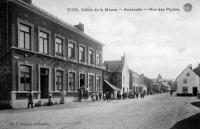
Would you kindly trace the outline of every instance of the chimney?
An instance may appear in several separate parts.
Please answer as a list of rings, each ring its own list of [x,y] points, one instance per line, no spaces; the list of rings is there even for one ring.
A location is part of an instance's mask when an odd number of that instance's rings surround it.
[[[83,24],[79,22],[79,24],[74,26],[74,27],[83,32],[84,32],[84,24]]]
[[[32,0],[20,0],[28,4],[32,5]]]
[[[191,70],[192,68],[192,64],[189,64],[188,68],[189,67]]]

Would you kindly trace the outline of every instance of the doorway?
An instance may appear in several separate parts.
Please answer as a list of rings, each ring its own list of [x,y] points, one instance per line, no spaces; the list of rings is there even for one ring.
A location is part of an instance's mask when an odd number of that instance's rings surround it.
[[[85,74],[80,74],[80,81],[79,79],[80,83],[80,88],[84,88],[85,86]]]
[[[45,68],[41,68],[40,71],[40,84],[41,98],[48,98],[49,94],[48,95],[49,87],[49,69]]]
[[[198,94],[198,88],[197,87],[193,87],[193,96],[197,96]]]

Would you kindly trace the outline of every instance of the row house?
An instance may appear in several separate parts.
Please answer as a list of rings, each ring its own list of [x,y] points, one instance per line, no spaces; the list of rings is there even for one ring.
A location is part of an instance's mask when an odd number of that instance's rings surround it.
[[[147,93],[147,84],[146,84],[144,79],[144,75],[140,75],[132,70],[129,70],[130,78],[130,88],[133,93]]]
[[[147,87],[147,92],[145,93],[149,94],[152,94],[152,85],[153,83],[151,79],[147,77],[143,74],[141,74],[141,77],[144,81],[144,83]]]
[[[126,57],[124,53],[124,56],[121,57],[121,60],[108,61],[104,61],[104,84],[103,86],[104,92],[109,91],[109,89],[113,91],[120,91],[121,95],[123,93],[128,93],[129,91],[129,70]]]
[[[34,102],[41,101],[46,102],[48,97],[51,96],[53,101],[59,101],[60,91],[64,89],[65,97],[65,101],[76,101],[78,98],[78,89],[83,87],[88,89],[89,93],[96,92],[102,92],[102,76],[103,72],[102,61],[102,54],[103,44],[100,42],[90,37],[84,33],[84,25],[81,23],[75,26],[70,25],[61,20],[38,7],[32,4],[32,0],[1,0],[0,3],[0,67],[0,102],[9,104],[13,107],[25,107],[27,103],[27,93],[32,90],[34,94]]]

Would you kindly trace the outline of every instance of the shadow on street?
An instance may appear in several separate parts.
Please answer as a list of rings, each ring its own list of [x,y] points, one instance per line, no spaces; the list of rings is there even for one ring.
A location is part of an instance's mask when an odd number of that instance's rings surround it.
[[[200,129],[200,113],[193,115],[187,118],[177,122],[176,125],[175,123],[171,129]],[[190,104],[192,104],[192,105],[200,108],[200,102],[194,102]]]

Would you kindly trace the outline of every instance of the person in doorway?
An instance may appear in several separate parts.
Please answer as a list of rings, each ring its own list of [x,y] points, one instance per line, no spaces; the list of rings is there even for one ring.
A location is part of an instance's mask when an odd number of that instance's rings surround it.
[[[31,108],[33,108],[33,95],[31,90],[28,94],[28,109],[31,104]]]

